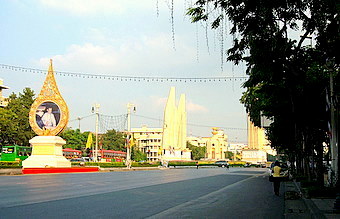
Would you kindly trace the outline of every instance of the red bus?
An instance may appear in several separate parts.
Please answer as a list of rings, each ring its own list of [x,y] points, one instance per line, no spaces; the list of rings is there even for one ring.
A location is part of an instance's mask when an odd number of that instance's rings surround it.
[[[66,149],[62,149],[63,153],[63,156],[67,158],[68,159],[77,158],[81,158],[82,156],[82,152],[79,150],[77,150],[69,148],[64,148]]]
[[[98,158],[102,160],[105,159],[106,162],[121,162],[126,159],[126,152],[121,151],[107,150],[100,149],[99,151],[98,149]],[[92,151],[89,153],[91,153],[90,155],[92,158]]]

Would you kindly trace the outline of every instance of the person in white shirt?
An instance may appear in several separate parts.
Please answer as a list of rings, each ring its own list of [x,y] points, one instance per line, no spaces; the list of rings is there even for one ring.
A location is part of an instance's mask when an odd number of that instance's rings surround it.
[[[52,129],[56,127],[56,120],[54,114],[52,112],[52,107],[48,107],[50,108],[47,108],[47,112],[43,115],[42,120],[44,124],[44,127],[47,129]]]

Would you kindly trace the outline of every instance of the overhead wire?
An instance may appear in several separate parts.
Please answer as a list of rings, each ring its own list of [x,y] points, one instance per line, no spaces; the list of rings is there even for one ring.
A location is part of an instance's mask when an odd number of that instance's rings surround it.
[[[68,77],[74,77],[86,79],[99,79],[117,81],[148,82],[192,82],[196,83],[213,82],[241,81],[245,81],[249,78],[246,76],[241,76],[237,77],[233,76],[206,77],[171,77],[149,76],[131,76],[103,74],[85,73],[79,73],[64,71],[53,71],[57,75]],[[48,71],[35,68],[32,68],[12,65],[4,64],[0,64],[0,68],[15,71],[27,72],[28,73],[47,74]]]

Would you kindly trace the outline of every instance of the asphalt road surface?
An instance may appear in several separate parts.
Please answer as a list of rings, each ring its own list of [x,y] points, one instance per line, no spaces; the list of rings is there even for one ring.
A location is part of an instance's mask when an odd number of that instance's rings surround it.
[[[94,173],[25,175],[13,176],[0,176],[0,218],[142,218],[283,218],[284,208],[284,201],[282,196],[278,197],[273,194],[272,184],[268,180],[267,169],[255,168],[232,168],[228,170],[224,168],[207,168],[193,169],[179,169]]]

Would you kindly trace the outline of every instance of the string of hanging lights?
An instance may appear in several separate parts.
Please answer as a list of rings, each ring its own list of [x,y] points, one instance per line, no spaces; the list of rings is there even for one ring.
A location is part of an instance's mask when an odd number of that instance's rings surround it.
[[[134,114],[131,116],[143,118],[151,120],[158,121],[163,123],[163,119],[159,119],[146,116]],[[226,130],[236,130],[243,131],[248,130],[244,128],[228,127],[222,127],[218,126],[218,128]],[[199,124],[187,123],[188,126],[202,127],[211,128],[215,126],[205,125]]]
[[[83,73],[79,73],[63,71],[55,71],[55,74],[60,76],[80,78],[89,79],[98,79],[118,81],[124,81],[147,82],[199,82],[221,82],[234,81],[232,82],[241,81],[245,81],[249,78],[246,76],[232,76],[210,77],[165,77],[143,76],[131,76],[115,75],[101,74]],[[30,73],[47,74],[48,71],[39,69],[19,66],[4,64],[0,64],[0,68],[9,70],[14,71],[18,71]]]

